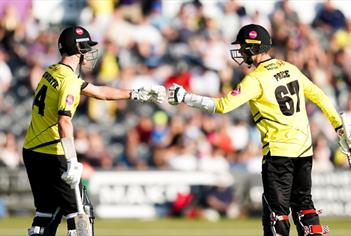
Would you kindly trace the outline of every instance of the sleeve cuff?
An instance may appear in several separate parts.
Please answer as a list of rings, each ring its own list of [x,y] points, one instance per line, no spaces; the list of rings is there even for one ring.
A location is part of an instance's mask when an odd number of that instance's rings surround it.
[[[71,117],[72,115],[71,111],[60,110],[59,112],[58,110],[58,115],[64,116],[68,116]]]

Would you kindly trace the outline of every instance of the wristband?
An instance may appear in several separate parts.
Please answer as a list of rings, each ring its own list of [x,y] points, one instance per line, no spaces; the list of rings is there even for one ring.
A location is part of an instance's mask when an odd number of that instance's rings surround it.
[[[197,95],[189,93],[186,93],[183,99],[183,102],[192,107],[194,107],[207,112],[210,113],[214,113],[215,111],[215,102],[212,98],[204,96]]]

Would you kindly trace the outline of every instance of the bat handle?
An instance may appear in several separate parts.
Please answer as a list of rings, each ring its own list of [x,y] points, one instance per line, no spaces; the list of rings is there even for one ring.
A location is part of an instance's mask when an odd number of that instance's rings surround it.
[[[76,185],[75,188],[75,194],[76,202],[77,206],[78,214],[84,214],[84,211],[81,197],[80,193],[80,189],[79,185]]]
[[[350,152],[350,154],[347,154],[347,159],[348,159],[348,162],[351,169],[351,152]],[[351,150],[350,150],[351,151]]]

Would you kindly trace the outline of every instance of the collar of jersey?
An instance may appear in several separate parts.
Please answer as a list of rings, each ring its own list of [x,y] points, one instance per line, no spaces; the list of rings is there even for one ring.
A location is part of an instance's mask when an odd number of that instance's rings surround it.
[[[73,68],[69,65],[66,64],[62,62],[57,63],[65,66],[69,68],[74,72]]]
[[[274,60],[276,59],[272,57],[268,59],[260,62],[257,66],[257,67],[260,66],[260,65],[272,60]]]

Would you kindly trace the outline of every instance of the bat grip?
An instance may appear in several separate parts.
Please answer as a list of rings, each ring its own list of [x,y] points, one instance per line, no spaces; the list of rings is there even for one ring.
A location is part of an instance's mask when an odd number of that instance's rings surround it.
[[[75,194],[76,202],[77,206],[78,214],[84,214],[84,211],[81,197],[80,193],[80,189],[79,185],[76,185],[75,188]]]
[[[351,169],[351,148],[350,150],[350,154],[347,154],[348,164],[349,162],[349,166]]]

